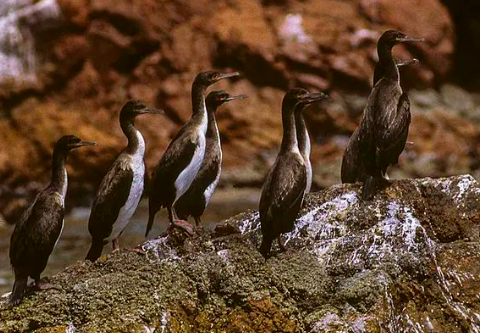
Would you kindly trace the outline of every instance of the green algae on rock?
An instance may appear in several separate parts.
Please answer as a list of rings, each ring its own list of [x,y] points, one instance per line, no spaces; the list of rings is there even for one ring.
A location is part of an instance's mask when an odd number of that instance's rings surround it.
[[[275,256],[265,261],[257,251],[261,237],[257,212],[249,211],[224,221],[212,232],[198,228],[194,236],[189,238],[176,231],[140,245],[148,253],[143,256],[127,250],[101,257],[97,263],[79,262],[49,279],[60,289],[30,294],[20,306],[10,310],[5,299],[0,303],[0,332],[291,332],[480,332],[480,186],[470,175],[436,179],[400,180],[371,200],[364,203],[359,197],[360,185],[340,185],[309,195],[293,231],[283,236],[289,251],[280,253],[276,246],[273,250]]]

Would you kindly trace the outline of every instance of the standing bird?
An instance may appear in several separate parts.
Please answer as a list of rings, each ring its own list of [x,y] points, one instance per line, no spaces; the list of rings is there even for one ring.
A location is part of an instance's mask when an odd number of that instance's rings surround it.
[[[263,238],[259,251],[266,258],[268,258],[273,240],[277,238],[281,249],[284,250],[285,248],[280,239],[281,234],[293,230],[295,220],[301,207],[307,185],[307,174],[304,159],[301,154],[298,145],[295,122],[295,110],[299,104],[310,104],[317,100],[324,98],[323,94],[310,94],[306,90],[296,88],[288,91],[284,97],[282,107],[283,137],[280,150],[276,160],[266,179],[262,191],[259,207],[262,234]]]
[[[345,150],[342,161],[341,170],[341,177],[342,183],[354,183],[358,181],[364,182],[367,177],[365,162],[360,159],[360,151],[361,144],[366,142],[365,137],[366,133],[364,124],[364,118],[362,118],[361,122],[352,135]],[[382,78],[385,72],[385,68],[383,64],[377,63],[374,74],[373,85],[375,86],[378,81]],[[418,63],[418,59],[414,59],[407,61],[396,61],[396,65],[398,68]]]
[[[392,49],[396,44],[404,42],[423,41],[423,39],[411,38],[398,31],[391,30],[386,32],[380,37],[377,47],[380,67],[383,73],[376,83],[368,99],[364,114],[365,138],[366,142],[360,146],[360,153],[365,163],[365,169],[367,176],[363,185],[362,194],[363,199],[370,199],[383,184],[388,183],[384,176],[389,165],[398,164],[398,158],[405,146],[408,135],[409,126],[411,118],[409,96],[401,89],[399,71],[395,60],[392,56]]]
[[[312,94],[313,98],[309,100],[304,102],[300,102],[295,110],[295,121],[298,145],[301,154],[304,160],[306,169],[307,181],[307,185],[305,193],[309,193],[311,188],[313,175],[311,162],[310,159],[311,146],[310,139],[307,127],[304,118],[303,112],[311,103],[327,98],[328,96],[322,93],[318,93],[316,94]],[[309,93],[305,89],[297,88],[307,93]]]
[[[34,279],[37,289],[47,289],[51,287],[41,283],[40,276],[46,266],[48,259],[56,244],[63,228],[65,198],[68,185],[67,171],[65,166],[68,153],[73,149],[85,146],[95,145],[97,143],[84,141],[73,135],[68,135],[59,139],[54,148],[52,159],[52,176],[50,184],[38,194],[34,201],[22,216],[16,225],[11,237],[10,248],[10,260],[15,276],[15,280],[11,297],[11,303],[15,306],[22,302],[27,286],[28,277]]]
[[[128,145],[118,157],[102,180],[94,200],[89,220],[88,229],[92,239],[92,245],[85,259],[93,262],[101,256],[104,245],[111,241],[114,252],[119,249],[118,238],[125,228],[136,209],[144,191],[145,167],[144,159],[145,149],[145,142],[139,130],[135,128],[134,121],[137,116],[144,114],[163,114],[162,110],[153,109],[138,101],[128,101],[122,108],[120,114],[120,122],[121,128],[128,140]]]
[[[153,224],[156,213],[163,207],[167,208],[171,226],[176,226],[182,228],[189,233],[192,234],[192,226],[186,221],[179,220],[174,207],[175,202],[187,191],[195,178],[202,164],[205,154],[206,138],[205,140],[208,124],[208,118],[205,100],[206,89],[211,85],[221,80],[239,75],[238,72],[225,74],[215,71],[206,71],[198,74],[195,79],[192,86],[192,101],[193,113],[189,122],[182,127],[170,144],[156,167],[152,175],[151,184],[149,195],[149,217],[145,235],[148,236]]]
[[[220,105],[233,100],[247,98],[243,95],[233,96],[224,91],[213,91],[206,97],[206,104],[208,116],[208,126],[206,134],[206,142],[204,159],[196,177],[189,188],[176,202],[174,207],[178,216],[185,221],[189,216],[193,216],[197,226],[201,224],[201,218],[219,181],[221,173],[222,154],[220,137],[215,116],[215,112]]]

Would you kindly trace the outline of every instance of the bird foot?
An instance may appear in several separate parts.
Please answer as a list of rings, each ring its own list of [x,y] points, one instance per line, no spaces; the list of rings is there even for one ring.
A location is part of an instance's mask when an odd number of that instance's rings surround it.
[[[136,246],[138,247],[136,247],[128,250],[131,252],[133,252],[141,255],[145,255],[148,253],[140,247]]]
[[[111,252],[111,254],[113,254],[120,251],[120,248],[114,248]]]
[[[33,286],[34,290],[41,291],[52,289],[60,290],[61,289],[57,286],[53,284],[45,282],[38,281],[38,282],[36,281]]]
[[[169,230],[174,227],[179,228],[186,232],[187,234],[191,236],[194,234],[193,227],[189,222],[182,220],[174,220],[171,224],[169,228]]]

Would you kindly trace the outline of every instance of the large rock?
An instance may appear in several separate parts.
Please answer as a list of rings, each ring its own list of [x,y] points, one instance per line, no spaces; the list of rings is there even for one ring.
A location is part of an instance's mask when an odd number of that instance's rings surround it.
[[[49,280],[60,289],[30,294],[18,308],[8,309],[4,299],[0,316],[0,332],[11,332],[241,332],[477,332],[480,328],[480,302],[478,298],[480,282],[480,186],[470,175],[449,178],[406,180],[396,182],[369,202],[359,200],[359,185],[340,185],[309,195],[292,232],[283,236],[289,251],[280,254],[274,246],[273,257],[265,261],[257,251],[260,239],[258,212],[250,211],[223,222],[212,233],[201,228],[189,239],[177,231],[140,245],[148,253],[143,256],[127,250],[100,258],[97,263],[79,262]]]

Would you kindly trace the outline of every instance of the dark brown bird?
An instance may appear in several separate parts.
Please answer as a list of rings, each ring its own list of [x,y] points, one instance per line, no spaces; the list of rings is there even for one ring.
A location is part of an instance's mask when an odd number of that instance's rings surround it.
[[[59,139],[54,148],[52,159],[52,175],[50,184],[37,195],[34,201],[26,211],[16,225],[10,240],[10,260],[15,276],[15,280],[10,302],[15,306],[19,304],[23,298],[27,287],[28,277],[34,279],[37,289],[48,289],[47,285],[41,283],[40,276],[47,264],[49,258],[60,236],[63,227],[65,198],[68,185],[67,171],[65,166],[68,153],[73,149],[96,144],[97,143],[84,141],[75,136],[69,135]]]
[[[375,85],[368,99],[364,114],[364,121],[366,142],[360,153],[363,157],[367,176],[362,189],[362,197],[369,200],[384,184],[388,184],[384,176],[389,165],[398,164],[398,158],[405,146],[408,135],[409,126],[411,118],[410,111],[410,103],[407,95],[400,86],[400,77],[397,65],[392,55],[392,49],[396,44],[404,42],[423,41],[423,39],[411,38],[398,31],[390,30],[382,35],[378,43],[379,66],[382,66],[383,75]]]
[[[367,179],[367,175],[364,161],[360,157],[360,144],[366,142],[365,138],[366,132],[363,125],[363,117],[359,125],[351,136],[343,156],[341,168],[341,177],[342,183],[354,183],[358,181],[363,182]],[[374,76],[374,85],[380,80],[383,70],[381,65],[377,64]],[[418,59],[414,59],[407,61],[395,61],[398,68],[418,63]]]
[[[397,63],[391,53],[393,46],[399,43],[414,41],[422,41],[422,39],[411,38],[400,32],[391,30],[384,33],[380,39],[377,46],[379,58],[374,75],[374,87],[370,95],[360,124],[350,139],[349,143],[343,157],[341,174],[343,183],[360,181],[364,182],[362,193],[363,199],[369,199],[375,194],[377,190],[388,183],[384,176],[389,165],[398,163],[398,158],[405,146],[410,120],[410,105],[407,94],[403,92],[400,86],[400,78],[398,67],[415,63],[416,59],[410,61]]]
[[[186,192],[192,183],[201,167],[205,154],[206,138],[205,140],[208,124],[208,118],[205,100],[206,89],[211,85],[221,80],[240,75],[237,72],[225,74],[215,71],[207,71],[198,74],[195,79],[192,86],[192,102],[193,112],[191,120],[179,131],[168,147],[155,169],[152,175],[151,184],[149,195],[149,216],[145,236],[148,236],[154,221],[156,213],[163,207],[167,208],[171,226],[181,227],[189,233],[192,233],[192,227],[187,221],[179,220],[174,207],[175,202]]]
[[[301,154],[298,145],[295,122],[295,110],[299,104],[310,104],[317,100],[324,98],[324,94],[310,94],[304,89],[296,88],[288,91],[283,99],[282,108],[283,136],[281,147],[276,160],[269,173],[263,187],[259,207],[262,235],[262,242],[259,251],[266,259],[269,255],[273,240],[277,238],[281,249],[285,250],[280,238],[281,234],[292,230],[299,211],[301,207],[307,185],[307,174],[304,159]]]
[[[145,149],[145,142],[140,132],[134,125],[134,121],[137,116],[145,114],[163,114],[162,110],[153,109],[138,101],[128,101],[122,108],[119,119],[122,130],[128,140],[128,145],[117,158],[101,182],[94,200],[89,220],[88,229],[92,239],[91,247],[86,257],[87,260],[94,261],[101,256],[104,245],[111,241],[114,252],[119,249],[118,239],[130,220],[136,209],[144,191],[145,165],[144,161]]]
[[[175,202],[175,209],[178,215],[181,219],[186,220],[189,216],[193,216],[197,226],[201,223],[201,218],[220,179],[222,159],[222,152],[220,138],[215,115],[217,108],[224,103],[238,99],[245,99],[246,95],[233,96],[224,91],[213,91],[206,97],[206,104],[208,116],[208,126],[206,134],[206,145],[204,159],[196,177],[187,191]]]

